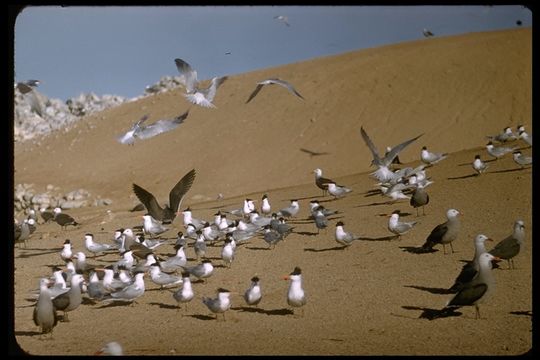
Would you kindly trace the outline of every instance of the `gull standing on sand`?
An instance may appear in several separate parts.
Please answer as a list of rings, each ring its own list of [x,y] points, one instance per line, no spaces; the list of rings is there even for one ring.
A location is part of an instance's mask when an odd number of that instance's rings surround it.
[[[63,213],[62,212],[61,208],[57,207],[53,210],[54,215],[53,220],[65,230],[69,224],[70,225],[75,226],[80,225],[73,217],[67,214]]]
[[[447,218],[446,222],[438,225],[433,229],[423,245],[422,244],[422,249],[426,251],[431,251],[433,247],[438,244],[443,244],[444,254],[446,254],[446,244],[449,244],[453,254],[454,252],[452,242],[457,238],[461,225],[458,216],[461,213],[455,209],[449,209],[446,214]]]
[[[416,208],[417,216],[418,218],[419,214],[418,207],[422,207],[423,216],[425,213],[424,207],[429,203],[429,194],[425,191],[425,187],[421,182],[417,182],[419,183],[416,183],[416,187],[412,195],[411,194],[410,202],[409,202],[412,207]]]
[[[354,240],[360,240],[360,236],[357,236],[351,233],[344,230],[344,223],[340,221],[336,223],[335,232],[335,238],[336,242],[347,247],[351,245]]]
[[[517,150],[513,152],[513,158],[514,162],[522,167],[522,168],[527,165],[531,165],[532,163],[532,157],[523,155],[520,150]]]
[[[322,176],[322,171],[319,167],[313,171],[315,174],[315,182],[316,186],[320,188],[323,192],[323,196],[325,195],[327,190],[328,190],[328,184],[331,183],[336,183],[333,180],[326,178]]]
[[[293,271],[283,279],[290,280],[290,283],[287,295],[287,302],[289,306],[294,307],[301,307],[302,311],[302,317],[304,314],[303,306],[307,303],[306,295],[302,285],[302,276],[300,267],[295,267]]]
[[[477,172],[477,175],[479,175],[487,170],[488,166],[488,165],[483,162],[480,158],[480,155],[477,154],[472,164],[473,169]]]
[[[476,313],[475,318],[477,319],[481,318],[479,308],[479,304],[485,301],[492,294],[495,289],[495,280],[491,270],[492,266],[491,261],[499,259],[488,253],[482,253],[479,258],[479,270],[477,274],[470,282],[466,284],[448,301],[446,305],[435,318],[445,314],[463,306],[475,306]]]
[[[246,290],[243,297],[247,305],[252,305],[257,306],[260,301],[261,301],[262,297],[261,287],[260,284],[260,280],[258,276],[255,276],[251,278],[251,283],[250,287]]]
[[[182,274],[182,287],[173,293],[173,297],[177,302],[179,308],[181,303],[184,303],[185,305],[184,311],[187,311],[188,302],[190,302],[194,297],[194,293],[192,289],[192,286],[190,278],[190,273],[185,271]]]
[[[421,161],[426,164],[428,165],[432,165],[439,162],[440,161],[445,159],[448,155],[448,153],[437,153],[428,151],[426,146],[423,146],[421,152]]]
[[[417,221],[407,222],[403,222],[399,221],[399,216],[400,212],[399,210],[395,210],[391,215],[389,219],[388,226],[388,230],[393,233],[397,235],[400,240],[401,236],[411,230],[417,223]]]
[[[197,78],[197,73],[188,63],[181,59],[178,58],[174,60],[177,68],[180,74],[180,81],[184,86],[186,91],[185,98],[190,102],[197,105],[208,108],[217,108],[212,102],[216,94],[218,88],[229,77],[225,76],[212,78],[211,83],[208,88],[203,88],[199,87],[199,82]]]
[[[246,102],[246,104],[250,102],[260,91],[264,86],[268,85],[272,85],[274,84],[279,85],[285,88],[291,93],[304,100],[305,100],[301,94],[289,83],[286,81],[276,78],[270,78],[257,83],[257,85],[253,92],[250,95]]]
[[[218,318],[219,313],[223,314],[223,319],[225,322],[225,312],[230,309],[231,305],[230,296],[230,291],[226,289],[222,288],[217,288],[217,298],[211,298],[203,296],[202,301],[208,308],[212,312],[216,314],[216,321]]]
[[[54,306],[56,310],[61,310],[64,314],[62,321],[67,322],[69,321],[67,313],[74,310],[78,308],[82,302],[81,285],[84,280],[83,275],[79,274],[73,274],[71,278],[71,284],[70,288],[67,292],[57,296],[52,301]]]
[[[363,139],[372,154],[373,159],[371,163],[379,168],[374,172],[371,175],[381,182],[386,182],[393,178],[394,174],[389,168],[393,161],[396,156],[407,146],[424,134],[421,134],[398,145],[392,147],[391,151],[386,154],[383,158],[380,157],[375,146],[363,128],[362,126],[360,130]]]
[[[489,253],[501,259],[507,260],[509,268],[514,268],[513,258],[518,255],[520,251],[524,244],[524,239],[525,235],[524,230],[524,222],[521,220],[517,220],[514,225],[513,233],[504,239],[499,242],[494,248],[489,251]]]
[[[184,197],[191,187],[196,175],[195,169],[192,169],[178,181],[176,185],[171,190],[169,194],[169,204],[162,208],[157,201],[153,194],[134,183],[133,184],[133,191],[139,200],[143,203],[147,210],[149,215],[153,218],[164,223],[169,223],[173,221],[176,215]]]
[[[486,149],[489,154],[497,159],[498,159],[508,153],[512,152],[516,150],[516,147],[511,147],[513,148],[500,146],[501,147],[495,147],[491,141],[489,141],[486,146]]]
[[[481,254],[487,252],[485,246],[485,241],[494,241],[483,234],[480,234],[475,237],[474,244],[475,250],[473,259],[465,264],[462,268],[461,272],[456,278],[453,285],[449,289],[449,291],[454,293],[462,289],[464,285],[470,282],[478,272],[479,268],[479,259]]]
[[[53,329],[57,324],[56,310],[51,299],[51,295],[48,286],[50,282],[47,278],[41,278],[40,281],[40,293],[37,301],[33,311],[33,320],[36,326],[39,326],[42,334],[48,333],[52,333]]]

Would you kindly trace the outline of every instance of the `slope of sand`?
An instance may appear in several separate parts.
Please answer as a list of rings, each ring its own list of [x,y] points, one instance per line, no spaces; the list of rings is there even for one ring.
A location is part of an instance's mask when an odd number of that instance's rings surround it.
[[[111,207],[92,207],[68,211],[84,225],[63,231],[55,224],[40,225],[26,249],[15,248],[15,333],[18,344],[31,354],[91,354],[111,339],[120,342],[129,354],[520,354],[532,347],[531,168],[519,169],[509,156],[490,164],[489,172],[476,178],[470,164],[476,153],[487,159],[485,136],[521,123],[531,130],[532,54],[531,29],[520,29],[424,40],[343,54],[234,76],[222,85],[215,98],[216,110],[189,106],[180,89],[134,102],[88,117],[68,131],[43,139],[40,144],[15,143],[15,183],[33,183],[38,191],[50,183],[67,192],[81,187],[113,200]],[[136,182],[165,202],[170,188],[192,167],[198,175],[182,206],[191,206],[195,216],[210,220],[217,210],[238,208],[246,196],[259,200],[266,192],[275,210],[287,206],[289,198],[300,198],[301,212],[293,223],[297,231],[270,251],[260,238],[240,248],[231,269],[221,268],[220,247],[209,247],[210,257],[218,267],[206,284],[194,283],[195,296],[186,313],[176,310],[171,292],[161,291],[147,278],[147,293],[132,306],[109,306],[87,303],[70,314],[70,323],[61,323],[54,329],[54,340],[40,340],[32,320],[33,303],[27,299],[41,276],[50,274],[50,265],[62,265],[58,253],[64,240],[70,237],[77,251],[83,250],[83,234],[93,232],[99,242],[111,241],[114,229],[142,225],[141,214],[127,211],[135,202],[130,183]],[[474,237],[481,232],[498,241],[511,233],[514,220],[523,219],[526,226],[526,246],[516,259],[516,270],[507,270],[506,262],[494,271],[497,285],[494,296],[480,307],[484,320],[474,320],[474,308],[461,309],[462,316],[434,320],[418,319],[424,310],[442,308],[450,296],[440,291],[450,286],[465,260],[472,258]],[[400,155],[403,162],[415,167],[422,146],[451,155],[427,171],[435,183],[428,188],[432,200],[421,217],[404,201],[386,205],[387,198],[368,195],[375,182],[368,175],[371,157],[358,132],[362,125],[380,149],[420,134],[425,134]],[[413,254],[405,250],[421,245],[433,227],[444,221],[446,210],[452,206],[463,212],[461,234],[454,244],[455,254]],[[114,139],[147,112],[153,120],[178,114],[190,108],[189,118],[177,130],[126,147]],[[338,250],[333,233],[337,219],[330,220],[328,229],[317,235],[313,223],[306,221],[310,199],[321,198],[327,207],[340,210],[347,229],[371,240],[362,240],[345,250]],[[281,278],[296,266],[302,267],[308,300],[303,317],[291,314],[285,300],[288,283]],[[219,286],[235,291],[226,321],[214,321],[199,299],[212,295]],[[312,172],[318,166],[324,174],[353,189],[351,195],[339,200],[321,196]],[[419,220],[418,226],[400,240],[389,240],[386,215],[397,209],[409,214],[404,220]],[[248,104],[244,104],[256,82],[268,77],[279,77],[290,81],[307,100],[296,99],[280,87],[266,87]],[[246,308],[240,296],[255,273],[261,278],[265,298],[256,310]],[[116,253],[88,260],[101,266],[118,259]],[[172,239],[182,227],[180,218],[164,236]],[[330,153],[311,158],[299,148]],[[173,253],[172,245],[163,245],[156,252],[163,255]],[[111,209],[115,219],[106,218],[106,209]],[[189,246],[186,253],[191,260],[194,252]],[[215,200],[218,193],[224,194],[225,200]]]

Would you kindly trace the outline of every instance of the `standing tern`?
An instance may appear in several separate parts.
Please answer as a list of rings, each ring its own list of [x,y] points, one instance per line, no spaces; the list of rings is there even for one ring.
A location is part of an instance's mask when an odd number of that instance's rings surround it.
[[[206,283],[206,278],[210,277],[212,275],[214,268],[210,260],[206,259],[205,259],[200,262],[202,263],[195,266],[189,267],[184,267],[184,270],[188,272],[199,279],[203,279]]]
[[[505,127],[502,133],[495,135],[490,136],[486,136],[486,138],[492,141],[496,141],[500,143],[503,143],[508,141],[512,141],[517,139],[516,135],[513,133],[510,127]]]
[[[94,242],[94,235],[90,233],[86,233],[88,234],[85,234],[85,247],[88,251],[93,253],[95,257],[98,253],[99,253],[111,250],[115,250],[119,247],[115,244],[102,244]]]
[[[222,288],[217,288],[217,298],[211,298],[203,296],[202,301],[208,308],[212,312],[216,314],[216,321],[218,318],[219,313],[223,314],[223,320],[225,320],[225,312],[230,309],[231,305],[230,296],[231,292],[229,290]]]
[[[260,283],[260,280],[258,276],[255,276],[251,278],[251,284],[249,288],[244,292],[244,299],[247,305],[252,305],[257,306],[261,300],[262,299],[262,295]]]
[[[276,78],[270,78],[257,83],[257,85],[253,92],[250,95],[246,102],[246,104],[250,102],[260,91],[264,86],[268,85],[272,85],[274,84],[279,85],[285,88],[291,93],[304,100],[305,100],[301,94],[289,83],[286,81]]]
[[[300,267],[295,267],[293,271],[283,279],[290,280],[289,288],[287,294],[287,302],[289,306],[294,307],[302,307],[302,317],[304,314],[303,306],[307,303],[307,298],[304,290],[302,284],[302,275]]]
[[[532,146],[532,135],[528,134],[525,130],[520,130],[518,134],[518,137],[522,139],[524,141],[530,146]]]
[[[357,236],[351,233],[344,230],[344,222],[340,221],[336,223],[335,230],[335,241],[340,244],[345,246],[346,247],[350,246],[354,240],[360,240],[360,236]]]
[[[514,162],[522,167],[522,168],[528,165],[531,165],[532,163],[532,157],[523,155],[520,150],[517,150],[513,152],[513,158]]]
[[[337,198],[341,198],[352,191],[351,189],[344,186],[340,186],[335,183],[331,182],[327,184],[328,186],[328,193],[329,193],[337,199]]]
[[[156,284],[160,286],[160,289],[164,289],[166,287],[170,287],[175,286],[182,283],[182,277],[165,273],[161,271],[159,263],[155,263],[150,265],[149,269],[151,280]]]
[[[281,210],[276,213],[279,216],[290,217],[294,217],[298,214],[300,207],[299,203],[297,199],[292,199],[291,198],[289,207],[281,209]]]
[[[144,294],[145,290],[144,276],[145,272],[141,271],[135,271],[135,277],[134,282],[130,285],[127,286],[120,291],[114,292],[109,295],[110,297],[105,298],[104,301],[108,302],[111,301],[115,301],[132,302]]]
[[[144,204],[150,216],[157,220],[161,221],[165,223],[169,223],[173,221],[184,197],[191,187],[196,175],[195,169],[192,169],[178,181],[178,182],[171,190],[169,194],[169,204],[162,208],[158,203],[155,197],[149,192],[136,184],[133,184],[133,190],[138,199]]]
[[[144,233],[149,235],[152,237],[154,237],[169,230],[170,229],[164,226],[159,222],[154,219],[151,215],[144,215],[142,216],[143,220],[143,227]]]
[[[190,273],[185,271],[182,274],[182,287],[173,293],[173,298],[176,300],[179,307],[181,303],[185,303],[185,311],[187,311],[188,302],[190,302],[194,297],[194,293],[192,289],[192,286],[190,278]]]
[[[487,170],[488,166],[487,164],[480,159],[480,155],[477,154],[472,164],[473,169],[476,171],[477,175],[479,175]]]
[[[445,159],[448,155],[448,153],[437,153],[428,151],[426,146],[423,146],[421,152],[421,161],[426,164],[428,165],[432,165],[437,163]]]
[[[515,151],[518,148],[514,147],[502,147],[504,146],[495,147],[491,141],[489,141],[486,146],[487,151],[491,156],[496,158],[497,160],[501,157],[508,153]]]
[[[388,230],[393,233],[397,235],[400,240],[402,235],[410,231],[417,223],[417,221],[407,222],[403,222],[399,220],[400,216],[400,210],[395,210],[391,215],[388,222]]]

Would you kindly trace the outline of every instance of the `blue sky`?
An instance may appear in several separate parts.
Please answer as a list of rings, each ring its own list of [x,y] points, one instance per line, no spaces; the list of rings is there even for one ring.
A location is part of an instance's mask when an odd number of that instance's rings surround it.
[[[513,6],[224,6],[78,7],[41,6],[25,8],[17,18],[15,26],[15,80],[41,79],[39,91],[49,97],[65,100],[83,93],[93,92],[99,95],[110,94],[133,97],[143,94],[146,86],[156,83],[161,77],[178,75],[174,62],[174,58],[181,58],[189,63],[197,70],[199,79],[207,79],[215,76],[230,75],[355,50],[414,40],[423,39],[422,30],[428,27],[437,37],[472,32],[517,28],[516,21],[520,20],[523,27],[532,27],[532,13],[526,7]],[[273,17],[278,15],[288,16],[289,27]]]

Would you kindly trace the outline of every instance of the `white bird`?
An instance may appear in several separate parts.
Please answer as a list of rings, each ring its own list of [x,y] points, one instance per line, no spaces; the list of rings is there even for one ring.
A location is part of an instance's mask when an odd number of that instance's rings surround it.
[[[417,221],[407,222],[405,222],[399,221],[399,214],[400,214],[399,210],[395,210],[391,215],[389,219],[388,226],[388,230],[393,233],[399,236],[397,237],[401,239],[401,236],[411,230],[417,223]]]
[[[487,164],[483,162],[480,158],[480,155],[477,154],[472,164],[473,169],[477,172],[477,175],[479,175],[487,170],[488,166]]]
[[[231,305],[230,296],[230,291],[226,289],[222,288],[217,288],[217,298],[211,298],[203,296],[202,301],[208,308],[211,311],[216,314],[216,321],[218,318],[218,314],[221,313],[223,314],[223,318],[225,321],[225,312],[230,309]]]
[[[166,287],[171,287],[182,283],[182,277],[173,275],[162,272],[159,263],[155,263],[149,267],[150,274],[151,280],[156,284],[160,286],[160,290]]]
[[[188,225],[191,224],[195,227],[195,230],[202,229],[206,221],[192,217],[192,212],[190,208],[189,207],[187,208],[181,212],[183,216],[183,224],[186,229],[187,229]]]
[[[173,293],[173,298],[177,301],[179,308],[181,303],[185,303],[185,311],[187,310],[187,306],[190,301],[194,298],[194,293],[192,289],[192,286],[189,272],[182,272],[182,287]]]
[[[523,139],[529,146],[532,146],[532,135],[528,134],[525,130],[520,130],[518,134],[519,138]]]
[[[225,264],[228,268],[230,268],[233,260],[234,260],[235,253],[231,243],[232,241],[230,237],[227,237],[225,240],[224,246],[222,247],[221,256],[222,259]]]
[[[267,215],[271,214],[271,206],[269,202],[267,194],[264,194],[262,198],[261,207],[261,213],[265,215]]]
[[[182,245],[175,245],[176,254],[164,261],[159,262],[162,271],[167,273],[171,273],[187,265],[187,259]]]
[[[302,317],[304,313],[303,306],[307,303],[307,299],[302,283],[302,276],[300,267],[295,267],[293,271],[289,275],[285,277],[286,280],[290,280],[290,283],[287,295],[287,302],[289,306],[294,307],[302,307]]]
[[[51,299],[51,295],[48,287],[49,281],[47,278],[41,278],[40,281],[40,293],[37,301],[33,311],[33,320],[36,326],[39,326],[42,334],[48,333],[52,334],[53,328],[57,325],[57,321],[56,310]]]
[[[205,279],[211,276],[213,273],[214,268],[210,260],[206,259],[205,259],[200,262],[202,263],[192,267],[185,267],[184,269],[192,275],[198,278],[199,279]]]
[[[255,276],[251,278],[251,284],[249,288],[244,292],[244,299],[247,305],[253,305],[257,306],[260,301],[261,301],[262,297],[262,293],[260,284],[260,280],[258,276]]]
[[[421,161],[426,164],[428,165],[432,165],[439,162],[440,161],[444,160],[448,155],[448,153],[437,153],[428,151],[426,146],[423,146],[421,152]]]
[[[341,186],[331,182],[327,184],[328,186],[328,193],[329,193],[336,198],[340,198],[344,196],[352,191],[351,189],[344,186]]]
[[[60,257],[64,260],[66,260],[71,259],[71,258],[73,255],[71,241],[68,239],[67,238],[64,242],[62,250],[60,253]]]
[[[134,123],[130,129],[124,134],[117,137],[117,141],[123,144],[133,145],[136,139],[144,140],[161,134],[173,130],[183,123],[189,114],[189,110],[174,118],[160,119],[149,125],[142,125],[149,117],[148,115],[144,115],[141,119]]]
[[[279,216],[290,217],[294,217],[298,214],[300,207],[298,200],[294,199],[292,199],[291,198],[289,207],[281,209],[281,210],[276,213],[278,217]]]
[[[95,354],[96,355],[122,356],[124,355],[122,347],[118,342],[113,341],[108,343]]]
[[[164,226],[153,218],[152,216],[147,214],[142,216],[144,222],[143,223],[143,229],[145,234],[149,234],[152,238],[153,237],[162,233],[163,233],[170,229]]]
[[[359,240],[361,236],[357,236],[351,233],[344,230],[344,222],[340,221],[336,223],[335,232],[335,241],[338,243],[347,247],[351,245],[354,240]]]
[[[281,21],[287,26],[291,26],[290,25],[288,22],[288,17],[283,15],[276,15],[278,16],[274,16],[274,19]]]
[[[110,298],[107,297],[104,301],[118,301],[131,302],[136,300],[136,299],[144,294],[145,290],[144,276],[145,272],[136,272],[134,282],[130,285],[127,286],[121,290],[110,294]]]
[[[204,235],[203,235],[202,231],[198,230],[196,231],[197,237],[195,242],[193,245],[194,250],[197,260],[201,258],[205,257],[207,248]]]
[[[501,146],[496,148],[490,140],[486,146],[487,151],[489,154],[497,159],[503,156],[508,153],[515,151],[518,148],[514,147],[510,148],[511,147],[505,147]]]
[[[212,103],[218,88],[227,78],[227,76],[221,77],[214,77],[211,81],[211,85],[206,88],[199,87],[199,82],[197,78],[197,73],[187,62],[177,58],[175,61],[176,66],[180,74],[180,82],[184,85],[186,92],[184,95],[189,102],[208,108],[216,108],[216,106]]]
[[[510,127],[505,127],[502,133],[495,135],[486,136],[486,138],[492,141],[496,141],[500,143],[503,143],[508,141],[512,141],[517,139],[516,135],[513,133]]]
[[[272,85],[274,84],[279,85],[285,88],[290,92],[300,98],[304,100],[305,100],[301,94],[289,83],[286,81],[276,78],[270,78],[257,83],[257,85],[253,92],[250,95],[246,102],[247,103],[249,103],[260,91],[264,86],[268,85]]]
[[[532,157],[523,155],[520,150],[517,150],[513,152],[513,158],[514,162],[522,167],[522,168],[527,165],[531,165],[532,163]]]
[[[394,174],[389,168],[393,161],[396,156],[407,146],[424,134],[421,134],[400,144],[393,147],[391,151],[386,154],[383,158],[380,157],[375,146],[363,128],[361,126],[361,135],[364,141],[372,153],[373,159],[371,163],[379,168],[375,172],[371,174],[381,182],[385,182],[393,178]]]
[[[90,233],[86,233],[88,234],[85,234],[85,248],[90,252],[94,254],[94,256],[98,254],[99,253],[111,250],[115,250],[119,247],[115,244],[102,244],[94,242],[94,235]]]

